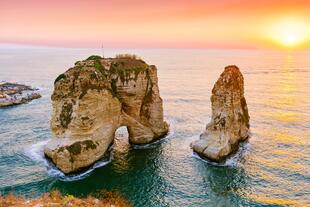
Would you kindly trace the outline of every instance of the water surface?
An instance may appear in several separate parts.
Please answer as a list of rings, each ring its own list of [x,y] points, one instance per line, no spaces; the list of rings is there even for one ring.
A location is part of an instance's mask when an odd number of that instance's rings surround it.
[[[64,193],[83,196],[98,190],[115,190],[121,193],[136,206],[287,206],[310,206],[310,53],[245,50],[222,50],[128,49],[104,50],[105,57],[124,52],[136,53],[150,64],[155,64],[158,68],[160,93],[164,101],[164,111],[166,120],[171,124],[170,136],[160,142],[141,148],[129,146],[126,129],[120,128],[116,134],[117,140],[112,152],[112,156],[110,161],[80,177],[67,181],[56,171],[47,166],[42,157],[42,150],[46,141],[52,137],[49,127],[49,121],[51,114],[51,105],[50,96],[52,92],[54,79],[61,73],[73,65],[75,61],[84,59],[93,54],[102,54],[101,50],[89,49],[23,48],[13,47],[0,47],[0,80],[10,81],[28,84],[40,88],[43,97],[28,104],[0,109],[0,193],[5,194],[13,192],[32,197],[53,189],[57,189]],[[248,142],[244,144],[238,154],[226,162],[224,166],[215,166],[194,157],[189,145],[192,141],[197,139],[209,121],[211,113],[210,104],[211,89],[225,66],[235,64],[239,66],[245,78],[245,94],[248,104],[252,135]]]

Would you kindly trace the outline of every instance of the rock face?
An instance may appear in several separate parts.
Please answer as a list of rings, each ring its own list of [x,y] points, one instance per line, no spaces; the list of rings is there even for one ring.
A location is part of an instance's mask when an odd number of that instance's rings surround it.
[[[206,129],[200,136],[200,140],[193,142],[192,145],[193,150],[202,157],[210,160],[219,162],[225,159],[229,155],[237,150],[240,142],[248,138],[249,134],[249,116],[246,101],[244,95],[244,82],[243,77],[237,66],[227,66],[213,87],[211,99],[212,109],[211,123],[207,124]]]
[[[0,107],[15,105],[26,103],[34,99],[37,99],[41,97],[40,93],[34,92],[38,90],[25,85],[15,83],[11,83],[5,82],[4,83],[0,83]]]
[[[162,100],[159,93],[157,74],[157,70],[155,66],[147,64],[143,61],[130,56],[123,56],[116,58],[102,58],[98,56],[91,56],[86,60],[77,62],[74,67],[62,74],[55,80],[54,89],[52,96],[52,104],[53,110],[51,122],[51,128],[55,138],[49,141],[45,148],[45,155],[61,170],[65,173],[72,173],[81,169],[89,166],[99,159],[103,157],[111,144],[113,143],[115,132],[120,126],[127,126],[130,142],[136,144],[144,144],[149,143],[166,135],[168,131],[168,125],[163,119],[163,113]]]

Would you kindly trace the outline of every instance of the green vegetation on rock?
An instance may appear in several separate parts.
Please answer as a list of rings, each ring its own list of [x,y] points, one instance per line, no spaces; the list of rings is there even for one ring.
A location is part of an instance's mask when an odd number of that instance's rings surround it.
[[[86,82],[81,85],[82,86],[81,89],[82,89],[81,92],[81,95],[80,93],[79,99],[82,99],[86,94],[88,90],[97,90],[98,92],[102,89],[99,84],[93,84],[90,82]]]
[[[112,79],[111,82],[111,87],[112,91],[111,91],[113,96],[116,97],[117,97],[117,87],[116,83],[117,85],[117,80],[116,79]]]
[[[101,60],[104,59],[99,56],[91,56],[87,59],[88,61],[88,59],[93,60],[93,65],[89,65],[95,67],[96,70],[102,74],[105,79],[107,76],[108,71],[105,70],[104,65],[103,67]]]
[[[83,141],[79,141],[71,145],[66,147],[66,148],[71,154],[76,155],[80,154],[82,150],[82,147],[87,150],[90,149],[96,149],[97,146],[96,145],[92,140],[87,140]]]
[[[62,110],[60,114],[60,122],[62,126],[62,127],[67,128],[69,124],[71,121],[71,116],[73,111],[73,107],[72,103],[66,103],[62,106]]]
[[[97,55],[93,55],[89,57],[85,60],[99,60],[104,59],[100,56]]]
[[[63,79],[67,79],[66,78],[65,74],[61,74],[55,79],[54,84],[55,84],[59,81]]]
[[[71,153],[69,154],[77,155],[81,153],[81,148],[82,150],[80,142],[77,142],[71,145],[66,147],[66,149]]]
[[[146,73],[147,81],[148,79],[147,85],[146,92],[142,102],[141,108],[140,111],[142,112],[140,113],[145,115],[145,117],[149,119],[150,118],[149,107],[148,107],[153,101],[153,85],[149,72],[149,70],[147,70]]]
[[[128,82],[130,80],[134,80],[136,81],[140,72],[145,71],[148,67],[148,65],[138,60],[135,61],[131,60],[122,60],[120,61],[116,61],[111,63],[110,70],[111,75],[117,75],[123,83],[126,82]]]
[[[100,60],[95,60],[94,62],[94,66],[96,69],[97,70],[102,73],[104,69],[104,68],[101,63]]]

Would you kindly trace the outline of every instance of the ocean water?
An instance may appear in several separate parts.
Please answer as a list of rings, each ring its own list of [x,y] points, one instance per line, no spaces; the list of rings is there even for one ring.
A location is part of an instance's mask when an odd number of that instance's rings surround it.
[[[310,204],[310,52],[289,52],[254,50],[208,50],[176,49],[104,49],[67,49],[0,46],[0,80],[24,83],[40,88],[43,97],[28,104],[4,108],[0,108],[0,194],[16,193],[31,197],[38,196],[52,189],[57,189],[66,194],[86,196],[99,190],[107,190],[118,191],[136,206],[196,206],[306,206]],[[125,128],[120,128],[116,133],[116,143],[111,152],[111,157],[98,163],[85,173],[72,177],[66,177],[47,163],[43,156],[43,147],[52,136],[49,127],[49,121],[51,114],[51,105],[50,96],[52,92],[54,79],[70,67],[78,60],[84,59],[93,54],[102,54],[112,56],[119,53],[135,53],[144,59],[147,63],[157,65],[158,71],[160,92],[164,102],[165,119],[170,123],[171,129],[168,136],[159,142],[141,147],[128,145],[128,135]],[[220,166],[202,160],[195,156],[190,148],[190,143],[198,138],[211,118],[210,99],[212,87],[226,65],[238,65],[245,77],[245,94],[248,104],[251,128],[251,136],[247,142],[243,144],[237,154]]]

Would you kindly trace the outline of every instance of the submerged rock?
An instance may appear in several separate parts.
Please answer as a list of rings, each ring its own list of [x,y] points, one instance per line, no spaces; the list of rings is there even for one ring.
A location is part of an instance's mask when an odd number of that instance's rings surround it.
[[[26,103],[34,99],[37,99],[41,97],[41,95],[35,91],[37,91],[38,90],[30,87],[31,86],[22,85],[22,84],[3,82],[5,83],[0,83],[0,107],[15,105]]]
[[[103,157],[111,144],[113,143],[115,132],[120,126],[127,126],[129,134],[129,142],[136,144],[144,144],[149,143],[166,135],[168,131],[168,125],[163,119],[163,113],[162,100],[159,93],[157,74],[157,70],[155,66],[147,64],[143,61],[134,57],[120,56],[117,58],[102,58],[98,56],[91,56],[86,60],[77,62],[74,67],[62,74],[55,80],[54,91],[52,95],[52,102],[53,110],[51,122],[51,129],[56,138],[49,141],[45,148],[45,155],[61,170],[65,173],[71,173],[82,169],[89,166],[99,159]]]
[[[248,110],[244,94],[244,82],[242,74],[237,66],[227,66],[215,84],[212,90],[211,102],[212,106],[212,113],[211,122],[206,126],[206,130],[200,135],[200,139],[191,144],[194,151],[204,158],[218,162],[224,160],[229,155],[237,150],[240,142],[248,138],[249,134],[249,118]]]

